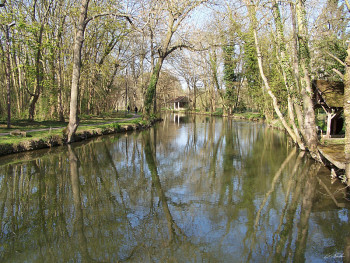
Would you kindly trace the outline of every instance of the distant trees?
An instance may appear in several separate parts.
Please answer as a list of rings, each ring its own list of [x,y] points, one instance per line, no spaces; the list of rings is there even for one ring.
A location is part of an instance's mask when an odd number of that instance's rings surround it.
[[[146,94],[145,103],[145,110],[147,115],[156,112],[156,88],[159,77],[164,61],[168,55],[178,49],[191,47],[189,40],[185,33],[184,21],[195,8],[208,1],[209,0],[196,0],[192,1],[182,0],[169,0],[165,1],[155,0],[151,1],[150,19],[153,26],[150,30],[152,40],[151,45],[153,45],[153,41],[160,41],[155,45],[158,47],[157,52],[158,57],[152,67],[151,75]],[[174,40],[174,34],[177,33],[178,35]],[[180,29],[183,31],[181,35]],[[153,47],[151,51],[153,51]]]
[[[0,82],[0,116],[10,124],[11,117],[34,120],[55,119],[63,121],[69,117],[68,133],[70,142],[80,119],[78,114],[97,114],[129,105],[137,105],[147,116],[158,112],[157,103],[165,104],[179,89],[180,84],[187,87],[191,97],[193,109],[214,112],[221,109],[226,115],[242,110],[259,110],[270,122],[277,116],[294,141],[303,149],[309,149],[318,159],[315,147],[317,143],[315,115],[313,108],[311,82],[312,78],[323,78],[346,81],[346,62],[349,34],[347,27],[349,20],[348,2],[328,0],[319,4],[313,12],[304,0],[288,2],[247,0],[227,3],[215,2],[206,19],[195,26],[197,10],[212,3],[208,0],[173,0],[113,1],[101,0],[99,4],[89,1],[49,0],[43,1],[8,2],[0,10],[1,28],[0,51],[0,78],[7,81]],[[15,25],[6,31],[13,20]],[[85,11],[79,11],[81,7],[86,7]]]

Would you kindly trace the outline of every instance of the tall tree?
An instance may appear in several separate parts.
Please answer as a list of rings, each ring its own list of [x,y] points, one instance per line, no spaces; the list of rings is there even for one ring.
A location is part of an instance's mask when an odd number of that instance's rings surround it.
[[[69,122],[67,128],[67,142],[69,143],[73,141],[73,138],[79,124],[78,111],[79,104],[78,103],[79,90],[79,86],[81,66],[81,53],[84,40],[84,35],[87,24],[91,21],[97,18],[105,16],[122,17],[126,18],[130,23],[131,21],[128,15],[114,12],[115,13],[103,13],[95,15],[96,16],[87,17],[89,2],[89,0],[82,0],[80,9],[80,13],[75,36],[73,51],[73,67],[71,87],[70,113],[69,118]],[[115,39],[110,44],[110,48],[114,47]],[[108,53],[111,51],[107,49]]]
[[[31,98],[29,106],[29,120],[33,121],[35,113],[35,107],[41,94],[43,89],[44,71],[44,66],[42,61],[43,53],[43,44],[45,28],[47,22],[49,17],[52,6],[53,1],[43,2],[41,7],[37,1],[34,1],[32,8],[32,11],[31,15],[33,24],[36,28],[31,32],[33,32],[33,36],[35,40],[35,85],[34,92],[30,93]]]
[[[71,87],[71,94],[70,107],[69,122],[67,128],[67,137],[68,135],[67,142],[69,143],[73,141],[73,137],[77,129],[79,124],[78,111],[78,104],[79,84],[81,65],[81,52],[83,44],[84,38],[84,34],[86,27],[87,23],[86,18],[87,20],[87,15],[89,3],[90,0],[82,0],[80,9],[80,13],[76,31],[76,33],[73,50],[73,69]]]
[[[290,59],[288,55],[286,47],[286,43],[284,35],[284,29],[279,8],[277,1],[273,0],[272,3],[272,8],[276,29],[276,35],[279,53],[280,55],[280,63],[282,70],[285,85],[287,89],[288,93],[288,109],[289,121],[293,129],[295,136],[296,141],[299,147],[303,150],[305,150],[304,142],[302,140],[300,136],[301,133],[298,128],[296,122],[295,113],[294,115],[295,109],[293,108],[297,107],[298,109],[296,110],[297,114],[301,114],[301,110],[299,109],[299,105],[295,96],[298,92],[295,86],[292,72],[292,68],[290,66]],[[298,120],[302,118],[302,116],[298,116]],[[301,125],[299,128],[304,128]]]
[[[236,69],[236,63],[234,58],[235,54],[235,45],[232,43],[228,43],[223,47],[224,65],[224,72],[225,92],[225,103],[224,107],[226,112],[230,115],[231,115],[234,109],[237,104],[239,97],[239,89],[236,89],[235,84],[236,82],[237,84],[237,74],[235,73]]]
[[[1,29],[5,32],[6,50],[5,52],[3,49],[3,53],[7,53],[2,57],[5,57],[6,62],[5,71],[6,79],[7,99],[7,128],[11,128],[11,99],[10,94],[11,86],[10,71],[11,73],[10,56],[10,35],[9,30],[10,32],[10,26],[8,25],[1,25]],[[0,7],[5,7],[5,2],[0,4],[2,5]],[[2,44],[0,41],[0,45],[2,46]]]
[[[317,147],[318,143],[318,140],[316,128],[316,120],[313,101],[312,99],[313,93],[311,80],[310,73],[310,62],[309,41],[307,25],[305,5],[305,0],[296,0],[296,12],[298,31],[299,56],[299,60],[301,83],[301,88],[303,104],[304,122],[304,139],[312,157],[317,160],[321,161]]]
[[[179,48],[183,48],[190,47],[190,45],[180,38],[177,39],[177,44],[172,42],[174,34],[177,32],[184,21],[189,15],[192,11],[200,5],[209,1],[207,0],[196,0],[192,1],[184,0],[167,0],[165,1],[157,0],[152,1],[152,6],[155,6],[151,12],[164,12],[166,15],[166,21],[164,25],[165,29],[164,33],[158,36],[161,40],[159,44],[158,53],[158,57],[156,61],[154,66],[152,67],[152,71],[149,84],[146,92],[145,105],[146,114],[149,116],[152,112],[156,114],[156,91],[157,83],[159,79],[160,72],[162,68],[164,61],[168,55]]]
[[[251,22],[253,26],[253,33],[258,63],[260,75],[264,83],[264,86],[272,100],[274,109],[284,127],[295,143],[297,143],[297,139],[296,135],[289,125],[285,119],[283,114],[282,113],[278,104],[278,101],[274,93],[273,93],[268,80],[265,74],[263,66],[262,55],[261,51],[258,37],[257,32],[257,24],[256,11],[257,7],[256,3],[252,0],[246,0],[246,4],[248,9]]]
[[[6,76],[7,96],[7,128],[10,128],[11,126],[11,76],[10,78],[11,71],[10,52],[10,29],[11,25],[5,25],[6,45],[6,63],[5,70]]]

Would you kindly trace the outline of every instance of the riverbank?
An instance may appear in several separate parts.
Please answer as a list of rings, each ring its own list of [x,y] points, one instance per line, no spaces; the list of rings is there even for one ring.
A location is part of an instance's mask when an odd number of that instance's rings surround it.
[[[319,136],[319,142],[318,149],[322,157],[323,164],[330,169],[331,177],[337,177],[341,180],[344,181],[345,165],[345,155],[344,150],[345,138],[327,138],[324,136]],[[236,113],[233,115],[224,115],[221,111],[212,113],[208,112],[184,111],[178,111],[179,113],[204,115],[226,117],[235,119],[252,121],[257,122],[265,122],[269,127],[280,130],[284,131],[284,128],[279,120],[274,120],[270,122],[266,122],[265,118],[258,113],[251,112],[241,113]]]
[[[64,132],[65,126],[63,127],[55,127],[51,128],[49,127],[38,129],[25,130],[13,129],[10,131],[5,133],[1,133],[0,140],[0,156],[29,151],[60,146],[61,146],[67,143],[67,137]],[[161,119],[152,119],[148,121],[143,120],[141,116],[135,115],[130,118],[119,119],[114,121],[110,119],[101,123],[96,123],[90,120],[90,124],[84,124],[78,127],[78,129],[74,137],[74,142],[78,142],[92,138],[104,135],[127,132],[130,131],[146,129],[152,126],[156,122],[161,121]]]

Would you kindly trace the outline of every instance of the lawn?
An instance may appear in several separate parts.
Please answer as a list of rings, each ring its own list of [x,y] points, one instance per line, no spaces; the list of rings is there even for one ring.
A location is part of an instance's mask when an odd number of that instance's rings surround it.
[[[62,122],[53,120],[41,121],[16,120],[11,120],[11,128],[7,130],[7,124],[6,120],[2,120],[4,121],[0,121],[0,133],[8,133],[15,130],[19,130],[23,131],[43,129],[56,128],[63,128],[67,126],[68,122]],[[121,112],[114,112],[109,114],[105,114],[97,116],[93,115],[84,115],[80,116],[80,126],[88,125],[92,125],[111,122],[133,117],[133,115],[129,114],[125,115],[125,112],[119,111]]]
[[[8,135],[0,136],[0,145],[9,144],[13,145],[17,144],[21,142],[32,140],[40,140],[38,139],[48,140],[51,138],[59,136],[62,137],[63,135],[63,129],[67,126],[68,122],[62,122],[50,120],[48,121],[36,121],[30,122],[27,120],[13,120],[12,122],[11,129],[7,129],[7,125],[5,121],[0,122],[0,133],[8,133],[15,130],[26,131],[27,137]],[[139,123],[143,122],[141,117],[137,118],[129,119],[134,116],[131,114],[127,114],[126,116],[124,112],[115,112],[109,115],[99,116],[81,116],[80,124],[78,128],[78,132],[87,130],[91,130],[101,128],[115,128],[118,126]]]

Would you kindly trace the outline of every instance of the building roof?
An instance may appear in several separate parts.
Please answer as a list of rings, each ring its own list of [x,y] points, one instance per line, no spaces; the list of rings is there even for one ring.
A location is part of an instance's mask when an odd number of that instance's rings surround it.
[[[316,105],[322,105],[326,104],[329,108],[342,108],[344,105],[344,83],[339,81],[316,80],[315,80],[313,82],[313,86],[315,93]]]
[[[176,98],[169,101],[169,103],[185,102],[190,102],[190,99],[186,96],[180,96]]]

